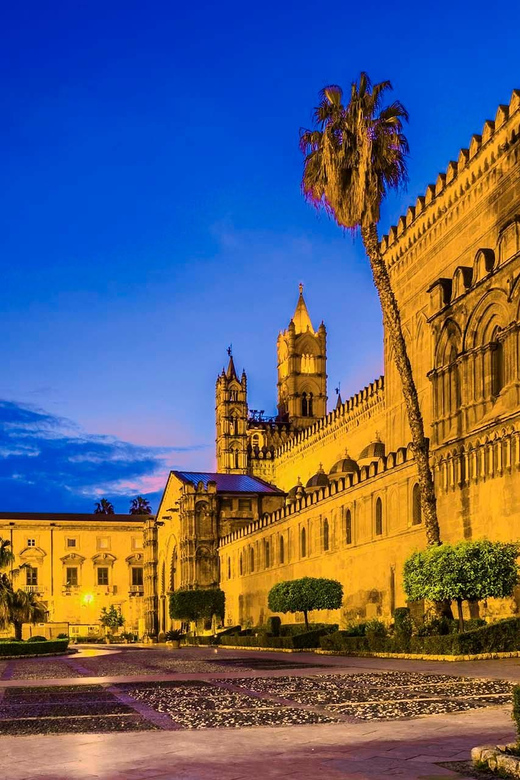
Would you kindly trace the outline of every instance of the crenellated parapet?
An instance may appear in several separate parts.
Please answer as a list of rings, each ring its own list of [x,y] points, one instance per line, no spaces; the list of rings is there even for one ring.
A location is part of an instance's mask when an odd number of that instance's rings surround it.
[[[252,523],[221,538],[219,542],[219,549],[242,538],[246,538],[270,526],[302,512],[315,505],[319,505],[323,502],[339,494],[347,495],[361,484],[373,480],[388,472],[414,461],[411,443],[406,448],[402,447],[361,468],[355,472],[332,482],[289,503],[283,507],[271,513],[267,513]]]
[[[339,429],[344,429],[358,422],[360,418],[367,418],[384,405],[384,377],[381,376],[360,391],[313,424],[303,430],[297,432],[275,451],[276,458],[292,454],[311,446],[317,441],[335,432]]]
[[[450,162],[445,173],[439,173],[436,182],[429,185],[424,195],[418,197],[416,201],[381,240],[380,246],[389,268],[395,265],[406,252],[408,260],[413,260],[415,249],[423,250],[422,243],[428,234],[437,229],[443,231],[450,227],[450,216],[455,211],[457,216],[473,203],[474,199],[490,188],[498,177],[507,175],[509,170],[518,163],[518,150],[514,148],[520,136],[520,90],[514,90],[509,105],[499,105],[494,121],[486,120],[481,134],[473,135],[468,148],[461,149],[457,160]]]

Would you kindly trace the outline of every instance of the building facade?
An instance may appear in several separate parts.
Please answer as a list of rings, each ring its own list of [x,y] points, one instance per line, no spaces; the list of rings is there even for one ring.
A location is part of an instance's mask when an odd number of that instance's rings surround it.
[[[10,573],[15,587],[34,593],[47,608],[49,625],[69,624],[71,635],[84,636],[99,632],[99,620],[102,608],[114,605],[120,610],[125,620],[124,630],[142,635],[145,631],[144,614],[144,577],[145,563],[144,532],[148,518],[136,515],[68,514],[34,513],[0,513],[0,538],[9,541],[15,557]],[[43,634],[48,633],[43,626],[39,626],[36,633]]]

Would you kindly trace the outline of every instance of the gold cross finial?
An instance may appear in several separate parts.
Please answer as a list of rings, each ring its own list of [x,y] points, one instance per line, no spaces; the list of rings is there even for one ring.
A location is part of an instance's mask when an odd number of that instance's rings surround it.
[[[303,292],[303,285],[301,282],[299,285],[299,293],[302,294]]]

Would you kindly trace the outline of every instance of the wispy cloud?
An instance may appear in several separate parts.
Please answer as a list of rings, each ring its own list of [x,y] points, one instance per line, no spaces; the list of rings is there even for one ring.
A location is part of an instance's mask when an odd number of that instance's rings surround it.
[[[160,447],[137,445],[112,436],[88,434],[72,421],[49,413],[35,406],[4,400],[0,404],[0,511],[90,511],[96,498],[106,495],[114,501],[117,511],[127,511],[129,499],[137,494],[144,494],[154,499],[164,484],[168,470],[189,453],[204,449],[204,445]]]

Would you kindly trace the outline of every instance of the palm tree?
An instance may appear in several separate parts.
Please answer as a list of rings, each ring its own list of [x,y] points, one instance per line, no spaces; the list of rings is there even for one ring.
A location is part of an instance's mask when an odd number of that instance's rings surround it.
[[[0,538],[0,570],[7,568],[14,560],[14,555],[11,549],[11,544],[9,540],[5,540]]]
[[[98,502],[96,502],[94,513],[95,514],[115,515],[114,507],[112,503],[105,498],[103,498]]]
[[[302,181],[302,190],[305,198],[317,208],[323,207],[339,226],[355,232],[359,227],[381,305],[385,328],[393,348],[396,367],[399,373],[412,437],[412,445],[417,466],[423,516],[428,544],[440,544],[433,479],[429,461],[429,444],[424,432],[424,425],[401,324],[400,314],[385,261],[381,255],[377,228],[381,204],[388,191],[402,186],[407,180],[406,161],[408,143],[403,131],[403,123],[408,120],[408,114],[399,100],[384,106],[385,93],[393,88],[388,80],[372,86],[366,73],[362,73],[358,83],[352,83],[349,102],[344,105],[342,88],[333,84],[320,91],[320,102],[314,113],[316,129],[300,131],[300,147],[305,157]]]
[[[35,594],[26,592],[22,590],[14,590],[11,578],[6,573],[0,573],[0,629],[4,629],[9,625],[14,625],[16,639],[22,639],[22,623],[27,622],[42,622],[46,620],[47,611],[42,603],[37,601]],[[14,556],[10,548],[10,542],[0,538],[0,569],[7,568],[14,560]]]
[[[148,514],[152,514],[152,510],[149,501],[145,498],[141,496],[138,496],[132,500],[129,512],[131,514],[136,514],[141,515]]]
[[[9,617],[9,623],[14,624],[15,634],[15,639],[22,640],[22,625],[29,622],[33,624],[40,622],[45,622],[47,617],[47,610],[43,604],[38,601],[34,593],[29,593],[19,589],[15,591],[12,589],[8,595],[7,602]]]

